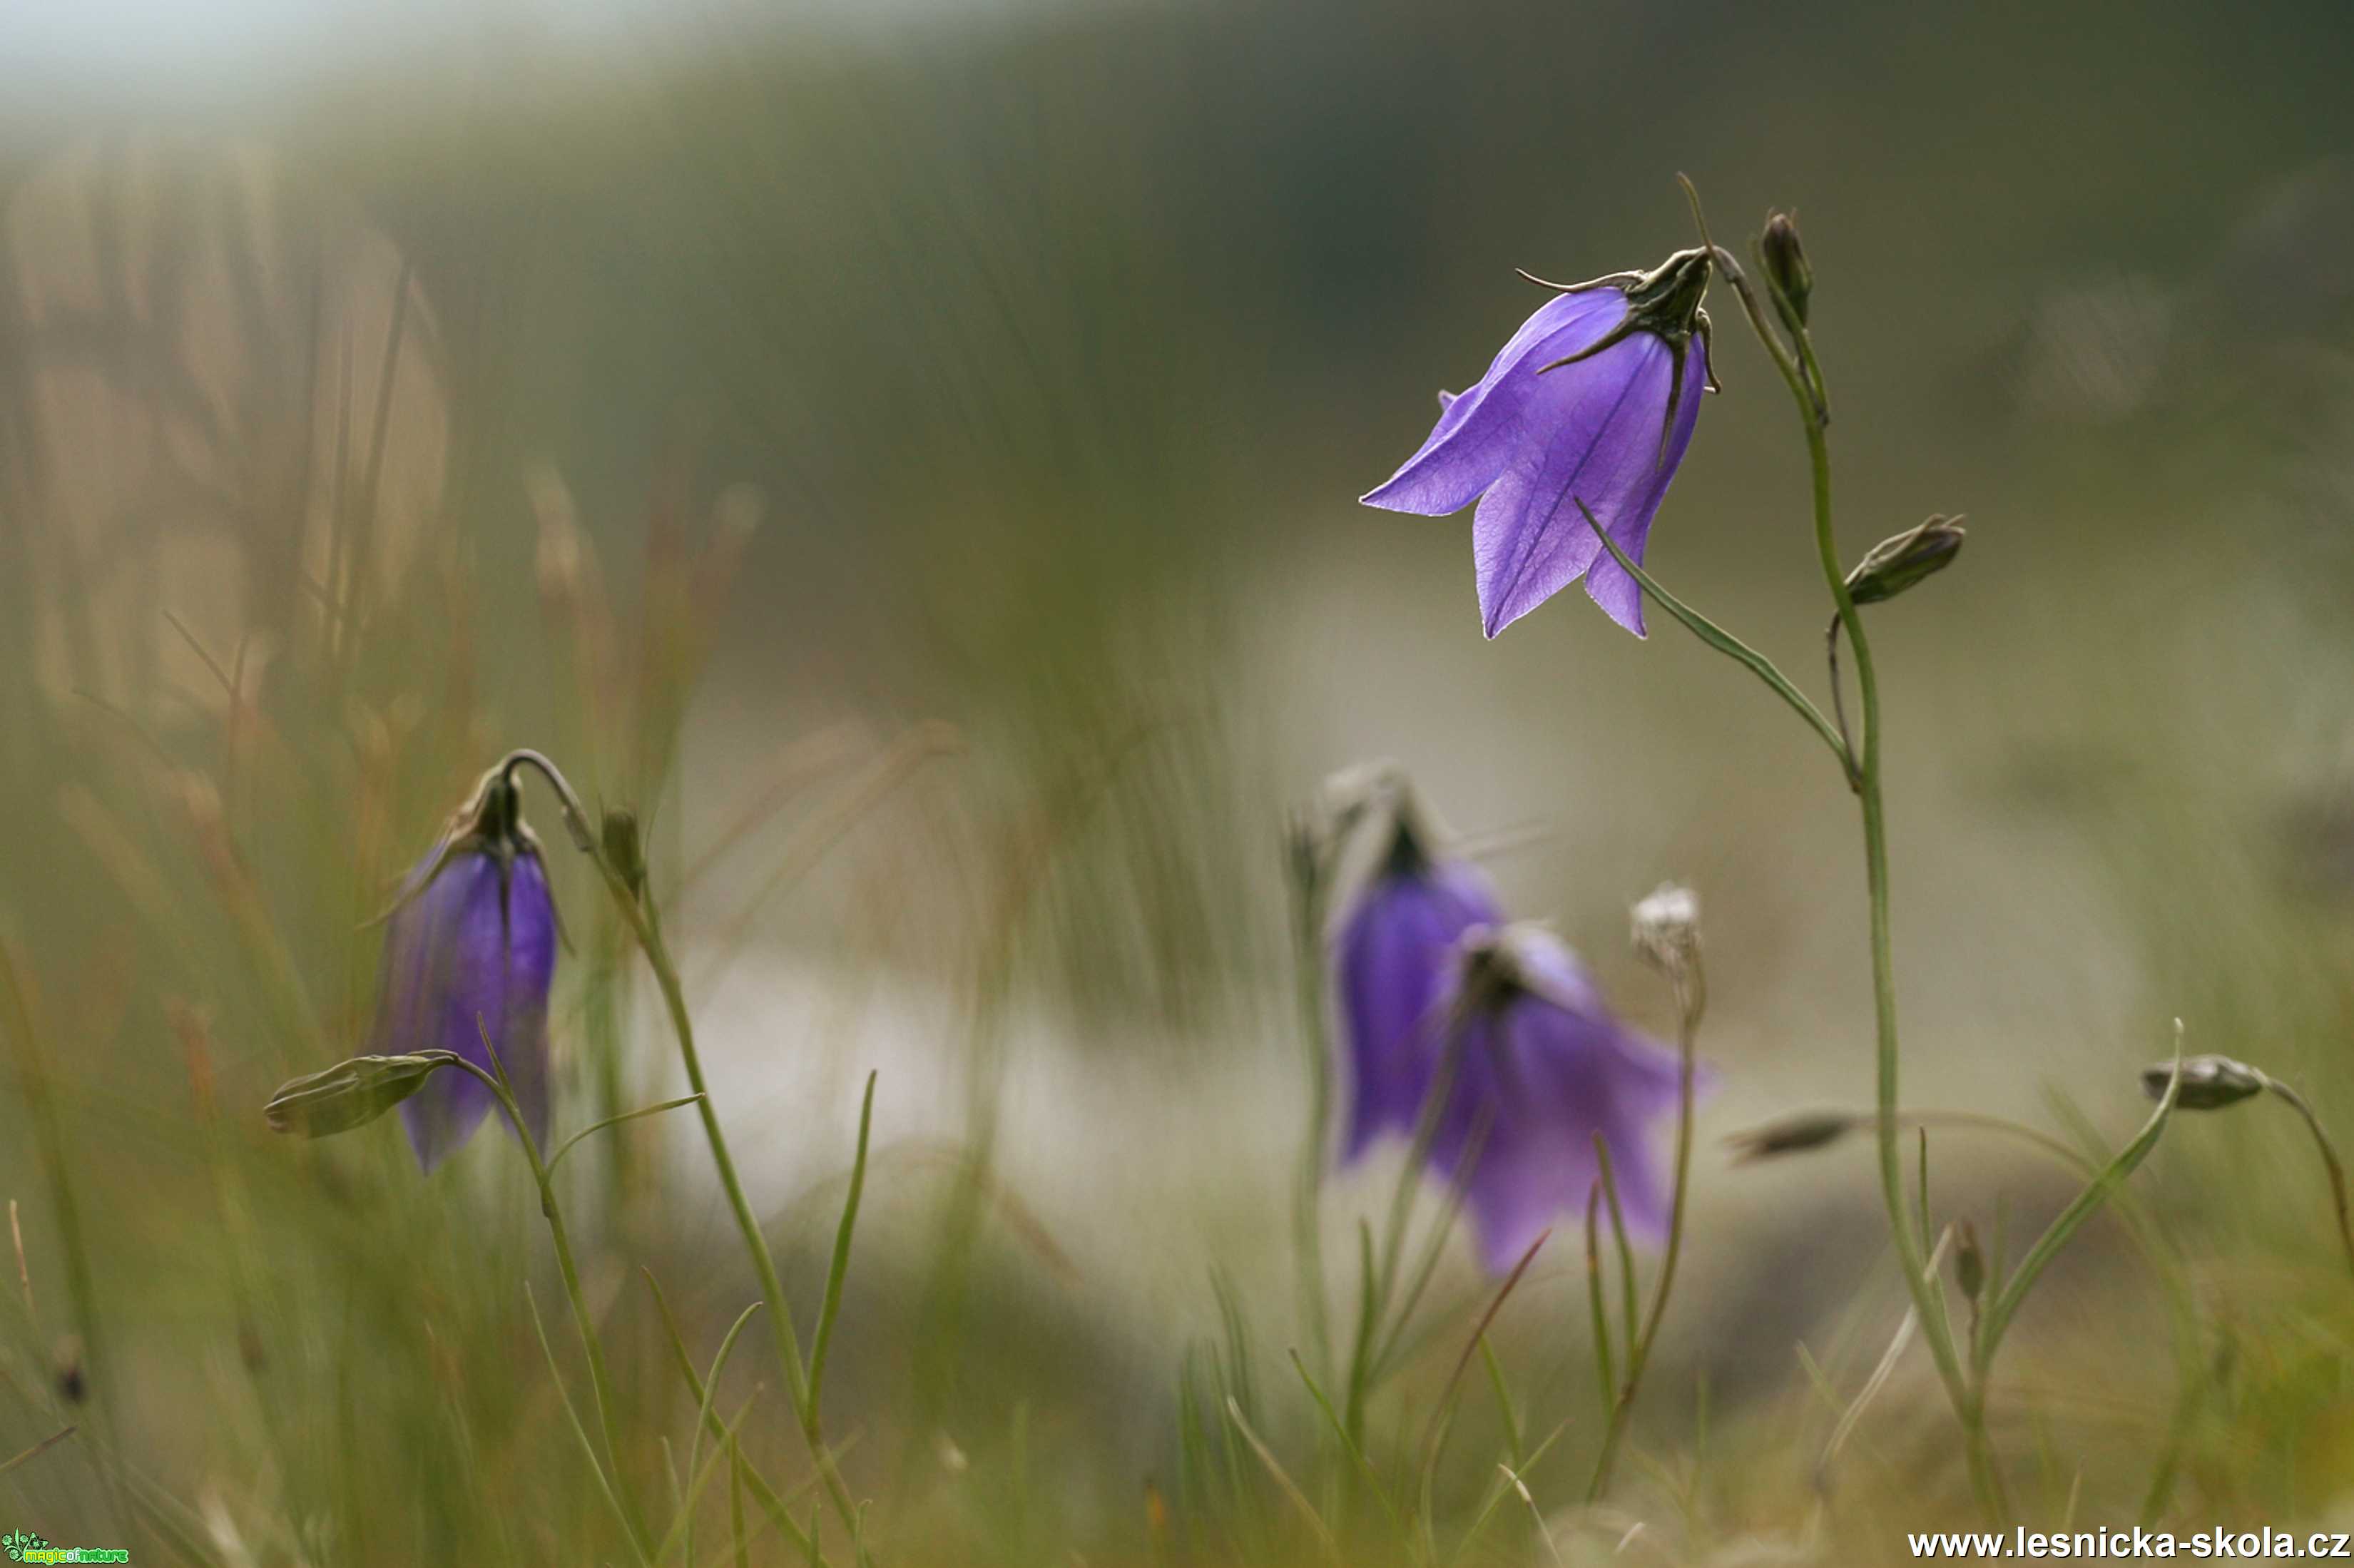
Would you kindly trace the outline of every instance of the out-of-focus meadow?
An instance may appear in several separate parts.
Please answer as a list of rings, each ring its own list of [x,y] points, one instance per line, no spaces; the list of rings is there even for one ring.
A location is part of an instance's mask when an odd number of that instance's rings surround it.
[[[1468,524],[1358,507],[1538,297],[1511,270],[1576,278],[1650,263],[1691,239],[1679,169],[1733,240],[1779,203],[1805,221],[1848,554],[1936,510],[1970,517],[1958,566],[1880,613],[1907,1103],[1997,1113],[2106,1150],[2147,1114],[2135,1075],[2171,1037],[2257,1062],[2354,1126],[2354,31],[2339,4],[1766,7],[1296,3],[503,13],[182,38],[139,7],[103,8],[138,37],[0,20],[0,1187],[22,1237],[0,1308],[0,1462],[71,1423],[76,1436],[0,1472],[0,1530],[218,1565],[630,1561],[533,1330],[528,1281],[576,1404],[588,1387],[526,1169],[494,1128],[429,1180],[389,1121],[320,1143],[273,1137],[260,1108],[279,1081],[368,1049],[384,903],[483,767],[515,745],[551,753],[591,800],[638,810],[716,1102],[805,1330],[818,1308],[870,1070],[873,1144],[827,1393],[828,1429],[879,1562],[1880,1561],[1972,1510],[1952,1424],[1917,1343],[1825,1457],[1905,1309],[1862,1148],[1734,1168],[1720,1135],[1791,1107],[1871,1103],[1872,1002],[1853,803],[1800,726],[1662,616],[1638,642],[1570,593],[1490,644],[1473,602]],[[1309,1105],[1280,853],[1285,813],[1329,770],[1370,756],[1403,762],[1522,913],[1551,916],[1627,1014],[1666,1033],[1670,999],[1627,949],[1627,904],[1671,875],[1705,900],[1712,1065],[1683,1277],[1609,1508],[1576,1509],[1597,1436],[1582,1255],[1562,1229],[1490,1332],[1512,1417],[1474,1371],[1415,1529],[1324,1544],[1303,1516],[1321,1428],[1285,1353],[1299,1341],[1288,1220]],[[2129,1527],[2165,1468],[2167,1521],[2354,1527],[2354,1298],[2313,1146],[2282,1107],[2180,1118],[2131,1187],[2166,1255],[2097,1221],[2021,1316],[1988,1411],[2023,1519]],[[704,1442],[647,1272],[704,1366],[756,1289],[690,1112],[599,1133],[560,1172],[587,1296],[613,1363],[627,1481],[666,1522]],[[1720,290],[1716,396],[1653,535],[1650,569],[1819,690],[1824,600],[1790,405]],[[559,1132],[685,1090],[653,986],[545,796],[525,785],[569,938],[554,993]],[[1931,1146],[1935,1215],[2026,1233],[2072,1192],[2068,1170],[2016,1143],[1950,1132]],[[1458,1245],[1428,1348],[1376,1410],[1372,1466],[1411,1471],[1484,1287]],[[714,1403],[801,1520],[821,1495],[774,1365],[746,1335]],[[726,1467],[696,1495],[695,1562],[790,1560],[760,1511],[737,1533]],[[1324,1220],[1336,1281],[1400,1157],[1333,1178]],[[1488,1517],[1500,1455],[1561,1436]]]

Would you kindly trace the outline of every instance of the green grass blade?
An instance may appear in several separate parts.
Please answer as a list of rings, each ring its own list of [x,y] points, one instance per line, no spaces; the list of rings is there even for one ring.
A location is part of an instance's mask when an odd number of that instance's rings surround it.
[[[689,1563],[693,1562],[693,1510],[695,1487],[694,1480],[699,1467],[699,1454],[705,1423],[710,1420],[719,1380],[741,1330],[764,1303],[756,1300],[742,1311],[725,1334],[705,1381],[690,1441],[685,1472],[689,1482],[678,1510],[677,1521],[684,1526],[684,1557]]]
[[[834,1326],[839,1314],[866,1169],[876,1075],[870,1070],[864,1091],[855,1151],[849,1188],[837,1231],[819,1319],[814,1333],[806,1383],[806,1409],[812,1415],[819,1410],[822,1382]]]
[[[599,1489],[642,1563],[649,1563],[610,1479],[607,1475],[598,1451],[579,1416],[567,1387],[528,1282],[525,1293],[537,1339],[542,1348],[566,1414],[593,1471]]]

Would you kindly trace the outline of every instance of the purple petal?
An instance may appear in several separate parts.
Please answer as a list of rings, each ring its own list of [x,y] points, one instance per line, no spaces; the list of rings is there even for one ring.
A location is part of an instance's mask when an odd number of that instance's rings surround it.
[[[1606,287],[1555,295],[1529,317],[1497,355],[1481,381],[1443,403],[1442,416],[1420,449],[1391,479],[1362,498],[1364,504],[1437,516],[1461,509],[1494,484],[1519,451],[1551,426],[1543,408],[1556,398],[1551,383],[1565,371],[1540,374],[1542,366],[1592,344],[1623,320],[1627,307],[1623,292]]]
[[[535,1139],[545,1142],[548,1114],[546,1009],[557,947],[553,906],[538,857],[521,853],[509,864],[503,890],[500,863],[490,855],[475,853],[456,855],[391,921],[372,1049],[382,1054],[445,1049],[493,1071],[482,1037],[486,1031]],[[444,1069],[401,1107],[418,1160],[428,1171],[466,1140],[495,1102],[488,1088],[468,1073]]]
[[[1349,1086],[1350,1109],[1341,1155],[1343,1163],[1355,1159],[1384,1131],[1411,1131],[1444,1049],[1443,1005],[1455,982],[1457,942],[1469,927],[1501,923],[1502,914],[1483,878],[1469,865],[1444,863],[1415,871],[1385,873],[1363,893],[1343,923],[1336,946],[1343,1081]]]
[[[1638,566],[1644,565],[1649,534],[1669,485],[1692,439],[1708,374],[1705,345],[1696,336],[1690,344],[1678,407],[1662,461],[1656,467],[1653,486],[1614,513],[1606,512],[1585,498],[1619,547]],[[1600,552],[1585,577],[1586,592],[1614,620],[1638,637],[1647,636],[1640,586],[1606,552]]]
[[[1432,1147],[1432,1173],[1450,1179],[1476,1138],[1479,1153],[1469,1175],[1467,1202],[1483,1263],[1493,1273],[1503,1273],[1558,1216],[1579,1214],[1599,1173],[1592,1145],[1598,1131],[1608,1148],[1629,1234],[1653,1241],[1664,1231],[1668,1192],[1651,1128],[1678,1104],[1679,1062],[1674,1054],[1624,1025],[1593,997],[1589,985],[1564,949],[1565,972],[1577,988],[1567,994],[1592,1004],[1565,1007],[1555,996],[1525,992],[1466,1024],[1454,1087]]]
[[[1601,563],[1624,580],[1577,507],[1581,499],[1616,539],[1643,543],[1697,416],[1701,377],[1697,365],[1688,368],[1674,429],[1662,450],[1674,353],[1663,340],[1638,333],[1586,361],[1549,373],[1549,386],[1531,417],[1543,419],[1546,435],[1519,450],[1481,503],[1475,523],[1475,558],[1484,630],[1490,638]],[[1624,624],[1640,625],[1638,604],[1626,615],[1611,611]]]

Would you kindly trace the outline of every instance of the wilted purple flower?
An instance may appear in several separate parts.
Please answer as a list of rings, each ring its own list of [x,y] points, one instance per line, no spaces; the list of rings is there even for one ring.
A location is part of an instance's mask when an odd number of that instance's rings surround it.
[[[482,1037],[486,1032],[535,1141],[545,1146],[548,1118],[546,1010],[557,940],[556,915],[536,840],[521,820],[518,787],[504,764],[489,773],[444,837],[413,871],[390,916],[372,1050],[385,1055],[448,1050],[495,1073]],[[464,1142],[496,1101],[488,1087],[467,1073],[454,1070],[434,1074],[400,1108],[416,1155],[428,1171]]]
[[[1441,393],[1442,417],[1422,447],[1389,481],[1362,498],[1368,505],[1432,515],[1450,514],[1478,499],[1474,537],[1477,584],[1485,633],[1489,638],[1583,576],[1590,597],[1620,624],[1639,636],[1645,632],[1640,588],[1606,552],[1578,507],[1583,503],[1631,560],[1642,563],[1651,523],[1693,433],[1702,388],[1710,384],[1708,320],[1700,307],[1710,272],[1709,251],[1680,250],[1649,274],[1621,273],[1558,291],[1521,326],[1479,382],[1457,397]]]
[[[1664,1231],[1668,1193],[1649,1131],[1654,1120],[1675,1110],[1681,1086],[1678,1056],[1616,1018],[1574,953],[1543,927],[1523,924],[1472,933],[1458,957],[1459,985],[1447,1001],[1451,1086],[1429,1151],[1432,1170],[1451,1176],[1469,1155],[1467,1201],[1482,1259],[1492,1273],[1509,1270],[1559,1213],[1582,1207],[1598,1176],[1595,1135],[1606,1143],[1628,1228],[1638,1238],[1655,1239]]]
[[[1467,863],[1439,858],[1438,832],[1402,778],[1388,775],[1378,801],[1365,810],[1382,809],[1373,872],[1343,910],[1334,946],[1343,1075],[1350,1087],[1348,1118],[1340,1153],[1343,1162],[1356,1159],[1383,1131],[1412,1132],[1445,1049],[1447,999],[1454,985],[1457,946],[1468,929],[1501,923],[1504,916],[1483,876]]]

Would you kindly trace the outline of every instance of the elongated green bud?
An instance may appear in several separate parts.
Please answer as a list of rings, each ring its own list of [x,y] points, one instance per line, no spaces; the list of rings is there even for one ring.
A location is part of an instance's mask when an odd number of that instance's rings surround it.
[[[2181,1064],[2181,1083],[2176,1104],[2178,1109],[2199,1111],[2223,1108],[2263,1092],[2271,1082],[2260,1070],[2219,1054],[2185,1058]],[[2153,1065],[2142,1070],[2144,1090],[2152,1100],[2162,1099],[2174,1069],[2171,1062]]]
[[[458,1059],[447,1051],[407,1054],[358,1056],[282,1085],[269,1101],[264,1112],[271,1130],[315,1138],[345,1131],[376,1119],[417,1092],[434,1071]]]
[[[1874,546],[1846,578],[1852,600],[1859,605],[1884,601],[1904,592],[1946,567],[1956,558],[1967,536],[1959,517],[1933,516],[1914,528]]]
[[[1759,249],[1766,269],[1796,320],[1796,327],[1807,323],[1812,283],[1811,269],[1801,245],[1794,215],[1778,210],[1770,213],[1759,240]]]
[[[632,895],[642,898],[646,877],[646,873],[639,822],[635,813],[625,808],[614,808],[605,810],[600,824],[601,843],[605,860]]]

